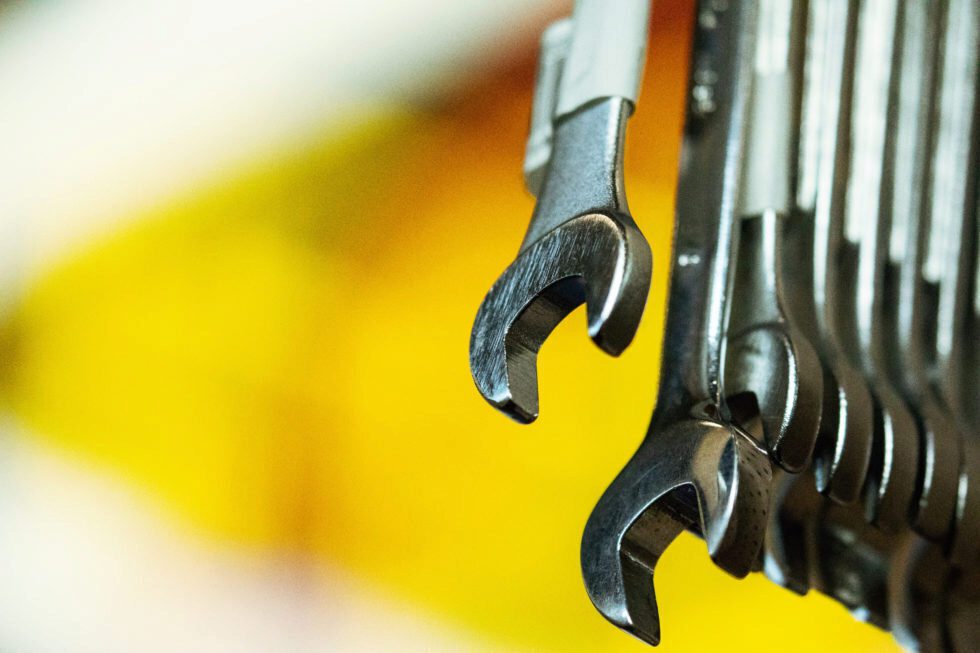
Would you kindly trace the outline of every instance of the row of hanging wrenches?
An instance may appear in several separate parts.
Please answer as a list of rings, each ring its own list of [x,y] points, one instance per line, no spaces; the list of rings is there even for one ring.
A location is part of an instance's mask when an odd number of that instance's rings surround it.
[[[584,529],[581,566],[589,598],[607,620],[653,645],[662,635],[652,576],[659,558],[682,530],[701,535],[715,564],[739,578],[755,570],[794,592],[820,591],[843,604],[857,617],[891,631],[909,651],[965,653],[980,651],[980,212],[977,162],[980,155],[980,4],[973,0],[701,0],[697,7],[676,210],[672,266],[657,405],[642,445],[599,500]],[[624,351],[639,325],[651,279],[650,249],[626,207],[621,164],[626,121],[635,108],[647,36],[648,0],[578,0],[572,18],[555,22],[543,35],[524,176],[538,202],[519,254],[486,295],[472,330],[470,361],[477,387],[490,403],[524,423],[538,414],[536,356],[546,338],[565,316],[584,302],[591,339],[612,356]]]

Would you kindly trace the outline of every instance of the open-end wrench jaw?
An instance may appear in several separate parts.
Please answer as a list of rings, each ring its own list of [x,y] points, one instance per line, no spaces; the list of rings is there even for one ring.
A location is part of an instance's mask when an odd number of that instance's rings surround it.
[[[560,225],[523,250],[492,287],[480,307],[471,335],[470,360],[473,376],[478,388],[487,401],[519,422],[529,423],[538,416],[538,400],[536,358],[541,346],[558,323],[583,302],[586,306],[589,336],[602,350],[613,356],[619,355],[631,342],[640,321],[649,288],[652,260],[649,246],[630,216],[621,213],[595,212],[576,217]]]
[[[635,106],[645,53],[649,7],[649,0],[585,0],[576,3],[573,17],[555,22],[543,34],[525,167],[526,182],[538,199],[518,256],[494,284],[480,307],[470,336],[470,366],[477,387],[487,401],[519,422],[529,423],[538,416],[536,356],[552,330],[575,308],[586,303],[589,336],[604,351],[616,357],[629,345],[639,325],[649,289],[652,264],[650,248],[629,213],[623,183],[623,153],[626,123]]]
[[[728,344],[726,387],[729,403],[738,403],[739,397],[748,394],[753,396],[761,414],[766,444],[774,461],[789,472],[799,472],[809,465],[820,426],[823,377],[819,359],[809,343],[795,335],[784,325],[770,323],[753,327],[736,335]]]
[[[732,305],[732,315],[726,353],[725,386],[726,399],[733,413],[759,413],[765,444],[773,461],[787,471],[797,473],[809,466],[819,434],[823,399],[823,368],[816,349],[795,325],[796,319],[788,309],[788,296],[783,273],[783,223],[787,218],[767,210],[763,215],[742,220]],[[739,410],[748,398],[751,405]]]
[[[686,528],[704,537],[713,562],[736,577],[743,577],[756,567],[765,534],[772,470],[767,456],[746,433],[705,413],[682,421],[666,420],[663,425],[655,418],[648,438],[599,501],[586,525],[582,546],[582,569],[590,600],[607,620],[653,646],[659,643],[661,630],[653,582],[655,566],[671,542]]]

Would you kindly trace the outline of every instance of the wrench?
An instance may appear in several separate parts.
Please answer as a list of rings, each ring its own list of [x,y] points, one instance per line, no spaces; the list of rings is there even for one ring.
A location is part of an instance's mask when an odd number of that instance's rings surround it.
[[[849,366],[835,333],[840,321],[833,299],[839,278],[826,275],[835,271],[832,262],[845,250],[839,236],[841,187],[834,172],[847,163],[847,153],[840,143],[840,134],[850,122],[850,79],[843,72],[844,62],[852,60],[856,35],[856,4],[817,0],[810,3],[805,64],[805,86],[801,110],[801,148],[796,192],[801,218],[788,223],[796,228],[790,232],[791,258],[798,265],[786,269],[806,271],[792,276],[787,295],[804,315],[821,314],[826,334],[812,328],[811,337],[825,342],[824,368],[828,391],[821,416],[822,436],[827,442],[861,444],[862,465],[851,468],[862,471],[849,485],[847,507],[832,504],[818,495],[805,474],[795,478],[784,476],[772,508],[764,568],[769,579],[802,595],[813,587],[836,599],[862,619],[881,625],[888,624],[887,577],[892,544],[889,539],[867,527],[860,506],[852,506],[865,479],[872,438],[870,398],[859,373]],[[848,421],[847,387],[855,388],[852,394],[866,399],[862,419]],[[837,383],[833,363],[850,380],[850,386]],[[830,466],[818,458],[814,471],[818,479]],[[798,263],[802,260],[819,265],[817,276]],[[809,212],[817,213],[816,219],[804,220]],[[817,482],[817,487],[826,492],[827,484]],[[841,503],[839,494],[827,493]],[[803,322],[817,326],[815,318]]]
[[[795,219],[787,221],[785,239],[788,256],[798,263],[785,267],[788,294],[804,336],[817,347],[823,366],[823,402],[820,431],[813,464],[818,491],[843,504],[856,502],[867,478],[872,444],[873,403],[862,376],[846,357],[836,336],[839,321],[835,312],[837,262],[843,246],[839,230],[830,228],[843,197],[838,181],[845,162],[844,153],[852,82],[849,71],[853,66],[856,32],[857,4],[855,0],[811,0],[808,11],[799,157]]]
[[[949,416],[930,379],[931,347],[928,342],[929,324],[935,320],[938,288],[923,277],[922,268],[926,254],[930,227],[924,204],[924,188],[930,180],[929,155],[932,138],[931,118],[936,87],[941,10],[938,3],[905,3],[902,9],[903,31],[897,102],[897,124],[890,195],[893,220],[885,282],[888,310],[885,316],[888,331],[891,335],[889,376],[910,404],[918,410],[923,458],[921,490],[911,525],[917,532],[935,542],[944,543],[950,538],[960,476],[948,471],[961,468],[959,440],[965,436]]]
[[[603,617],[651,645],[660,642],[661,628],[652,579],[659,558],[680,531],[689,529],[705,538],[712,561],[739,578],[757,565],[765,531],[771,484],[771,463],[752,437],[729,421],[722,382],[724,331],[730,296],[737,196],[751,75],[754,30],[753,3],[724,3],[702,0],[699,4],[678,196],[669,306],[665,330],[659,396],[647,435],[635,454],[599,500],[586,525],[582,545],[583,576],[590,599]]]
[[[810,493],[800,479],[789,479],[780,499],[774,504],[767,547],[766,571],[770,579],[801,593],[809,589],[811,580],[817,589],[835,598],[853,611],[858,617],[884,627],[889,623],[889,576],[894,573],[896,552],[916,538],[904,534],[900,540],[885,536],[865,524],[863,516],[852,508],[837,507],[820,501]],[[890,328],[883,328],[877,336],[876,366],[891,359],[890,351],[894,338]],[[807,197],[807,185],[815,192],[816,177],[807,167],[807,152],[801,157],[800,196]],[[925,37],[924,26],[914,21],[922,18],[911,11],[897,14],[903,23],[902,32],[915,31],[914,36]],[[956,478],[954,475],[951,492],[947,492],[945,530],[941,528],[938,537],[947,535],[955,492]],[[812,3],[811,36],[821,21],[819,3]],[[903,70],[915,62],[901,50],[901,59],[894,68]],[[906,50],[915,49],[915,39],[903,38],[900,42]],[[903,77],[921,76],[921,71],[914,69]],[[880,283],[875,290],[879,298],[886,289]],[[910,119],[905,112],[899,112],[906,122]],[[811,43],[807,49],[812,53],[815,48]],[[920,88],[913,88],[917,98]],[[804,117],[809,108],[804,104]],[[815,63],[810,56],[808,65]],[[954,440],[952,451],[957,451]]]
[[[819,346],[824,380],[824,399],[820,414],[820,432],[811,473],[797,477],[782,474],[777,483],[766,542],[765,572],[769,580],[803,595],[810,590],[819,564],[817,541],[825,506],[816,490],[838,503],[850,505],[857,501],[867,475],[871,450],[873,409],[871,399],[860,373],[850,365],[836,337],[837,316],[833,309],[835,285],[832,274],[842,245],[838,230],[830,229],[842,197],[839,172],[846,162],[844,139],[849,117],[852,77],[844,72],[852,67],[856,37],[857,3],[837,0],[814,0],[809,3],[800,120],[800,144],[794,217],[786,222],[785,242],[791,265],[786,265],[787,296],[807,338]],[[833,586],[817,582],[819,587],[833,595]],[[841,602],[854,603],[849,594]],[[806,486],[812,477],[816,487]]]
[[[626,122],[633,110],[645,49],[649,0],[581,0],[576,5],[567,57],[558,76],[539,75],[539,85],[559,84],[554,107],[553,134],[545,136],[546,169],[531,221],[517,257],[491,288],[477,312],[470,341],[470,366],[476,385],[487,401],[519,422],[532,422],[538,415],[536,355],[550,333],[573,309],[585,302],[590,337],[603,351],[618,356],[629,344],[637,328],[648,294],[651,271],[651,250],[629,213],[623,186],[622,158]],[[541,70],[553,69],[552,49],[562,47],[561,27],[545,33]],[[534,166],[525,165],[532,189],[535,185]]]
[[[907,525],[917,491],[919,433],[915,419],[900,395],[892,386],[883,372],[887,355],[882,329],[884,260],[887,253],[889,215],[887,206],[882,206],[883,187],[888,171],[884,163],[889,152],[893,118],[888,108],[892,88],[893,52],[897,19],[897,0],[869,0],[860,8],[855,73],[856,84],[851,109],[851,140],[846,201],[844,209],[844,237],[847,243],[836,281],[839,291],[837,310],[844,327],[837,332],[852,363],[862,369],[875,401],[875,433],[872,458],[872,471],[866,489],[868,515],[873,524],[897,532]]]
[[[725,378],[727,402],[734,412],[761,414],[764,441],[773,461],[789,472],[799,472],[809,465],[819,432],[823,387],[823,371],[817,352],[798,326],[799,320],[792,310],[785,279],[786,269],[797,264],[786,256],[785,233],[790,203],[794,104],[798,65],[791,45],[799,42],[798,34],[803,23],[799,3],[788,0],[758,0],[756,56],[740,206],[741,219],[727,343]]]
[[[794,121],[801,66],[799,47],[803,21],[801,3],[782,0],[761,0],[758,4],[756,54],[740,206],[739,236],[727,342],[725,370],[726,400],[736,423],[766,446],[773,461],[784,470],[774,472],[772,507],[786,506],[786,513],[772,509],[764,543],[763,569],[771,580],[803,595],[809,589],[807,544],[810,540],[806,525],[818,496],[813,488],[803,488],[792,475],[808,468],[818,438],[823,406],[824,370],[816,350],[799,325],[800,306],[807,300],[806,290],[788,283],[789,270],[800,263],[788,257],[786,233],[798,216],[790,213]]]

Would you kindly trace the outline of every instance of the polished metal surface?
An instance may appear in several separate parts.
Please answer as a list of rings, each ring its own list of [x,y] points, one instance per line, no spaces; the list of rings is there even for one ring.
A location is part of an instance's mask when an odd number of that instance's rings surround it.
[[[818,489],[834,500],[847,504],[857,501],[867,481],[873,440],[874,404],[860,372],[847,358],[838,337],[839,319],[835,311],[839,261],[845,253],[840,215],[844,195],[841,181],[846,171],[846,147],[853,79],[849,72],[853,67],[857,27],[857,2],[852,0],[810,0],[807,24],[797,195],[798,215],[786,225],[786,247],[796,264],[787,268],[787,283],[795,288],[789,297],[800,297],[799,313],[804,334],[817,348],[825,371],[821,430],[815,452],[814,474]]]
[[[619,355],[629,344],[639,324],[649,288],[652,261],[649,246],[629,214],[622,183],[622,151],[626,121],[633,108],[624,99],[612,98],[594,103],[566,117],[555,126],[553,152],[529,228],[518,256],[492,287],[480,307],[471,333],[470,364],[476,385],[488,402],[520,422],[531,422],[538,416],[536,355],[555,326],[577,306],[586,303],[589,335],[600,348],[612,355]]]
[[[525,168],[528,188],[539,195],[518,256],[492,286],[479,309],[470,336],[470,368],[477,387],[487,401],[519,422],[531,422],[539,415],[536,356],[552,330],[577,306],[586,304],[589,336],[602,350],[618,356],[632,341],[647,299],[652,265],[650,248],[629,213],[623,186],[623,152],[626,122],[633,111],[645,55],[649,3],[645,0],[578,0],[573,17],[554,22],[543,37]]]
[[[842,327],[837,332],[852,363],[862,370],[875,402],[875,426],[871,473],[866,488],[866,500],[871,522],[897,532],[907,525],[915,497],[920,439],[916,422],[907,405],[883,372],[885,353],[882,330],[884,265],[889,237],[890,214],[883,205],[883,184],[887,171],[885,160],[894,130],[894,112],[888,110],[893,83],[893,50],[898,19],[898,0],[867,0],[860,8],[855,74],[855,86],[851,109],[850,149],[845,203],[843,207],[844,231],[848,253],[845,264],[848,274],[836,276],[839,302],[836,306]]]
[[[599,500],[584,529],[580,565],[591,602],[612,624],[653,645],[662,638],[653,574],[663,554],[684,529],[703,537],[711,561],[737,578],[758,570],[774,583],[802,595],[813,590],[831,597],[861,620],[890,631],[904,648],[923,653],[980,653],[980,88],[980,5],[974,0],[749,0],[742,2],[699,0],[675,216],[674,246],[657,403],[644,441]],[[621,183],[624,127],[633,105],[626,96],[597,97],[566,114],[554,115],[555,88],[538,89],[532,129],[539,154],[531,187],[541,184],[538,202],[518,257],[489,292],[478,314],[471,339],[471,368],[479,389],[490,402],[522,422],[538,415],[536,355],[549,333],[574,308],[585,302],[590,335],[603,350],[616,355],[629,343],[643,309],[650,276],[649,249],[629,215]],[[539,83],[559,84],[570,33],[587,28],[572,19],[546,36]],[[633,0],[622,0],[619,24],[644,13]],[[587,0],[594,24],[600,4]]]
[[[732,257],[737,197],[752,69],[746,54],[752,52],[754,23],[750,5],[734,2],[717,11],[713,3],[703,3],[694,45],[696,63],[689,88],[693,94],[700,80],[712,79],[710,112],[692,98],[685,135],[679,184],[672,272],[657,406],[642,446],[602,496],[586,524],[582,545],[582,569],[589,597],[602,615],[619,627],[652,644],[660,642],[661,628],[653,584],[654,569],[665,548],[685,527],[705,537],[711,560],[733,575],[744,576],[757,565],[764,538],[771,485],[771,466],[766,454],[747,433],[733,425],[725,411],[722,367],[724,336],[732,278]]]
[[[963,548],[952,553],[957,559],[980,564],[980,444],[977,433],[971,430],[970,407],[977,402],[976,387],[971,384],[971,372],[965,368],[977,341],[970,342],[967,329],[973,305],[972,281],[974,268],[972,254],[976,225],[977,162],[980,125],[978,118],[978,60],[980,56],[980,6],[967,0],[950,0],[941,54],[944,62],[938,95],[938,109],[932,165],[932,184],[929,207],[932,224],[924,274],[926,278],[938,284],[937,314],[935,336],[935,381],[938,391],[954,422],[974,437],[961,438],[961,466],[956,528],[963,534],[955,540]]]
[[[737,243],[725,365],[725,397],[734,412],[760,412],[765,445],[774,462],[789,472],[798,472],[809,466],[819,432],[823,387],[823,371],[816,350],[801,331],[801,316],[793,312],[785,275],[786,268],[794,266],[785,243],[785,223],[796,218],[789,212],[793,151],[795,93],[799,83],[799,65],[790,44],[801,42],[797,36],[803,26],[801,3],[784,0],[761,0],[758,4],[756,50],[744,162]]]
[[[892,228],[888,267],[885,280],[886,308],[886,326],[894,336],[888,348],[895,354],[888,357],[890,377],[911,405],[917,409],[923,459],[920,495],[914,512],[912,526],[922,535],[941,544],[953,536],[952,524],[960,476],[948,472],[960,467],[960,439],[965,436],[946,412],[931,381],[932,353],[928,333],[937,313],[937,287],[922,276],[928,241],[929,223],[925,205],[931,174],[928,153],[932,143],[931,115],[939,65],[940,21],[942,17],[939,4],[905,3],[900,54],[895,147],[893,154],[894,172],[891,179]]]

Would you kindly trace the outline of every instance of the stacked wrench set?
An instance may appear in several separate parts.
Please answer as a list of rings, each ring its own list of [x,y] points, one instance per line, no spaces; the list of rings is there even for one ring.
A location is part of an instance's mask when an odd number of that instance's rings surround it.
[[[664,550],[685,528],[704,538],[713,563],[739,578],[755,570],[796,593],[818,590],[845,605],[859,618],[889,630],[909,650],[964,653],[980,651],[980,301],[978,170],[980,151],[980,2],[972,0],[701,0],[697,9],[676,209],[672,267],[657,406],[641,447],[599,500],[584,529],[581,567],[590,599],[608,621],[653,645],[661,639],[652,573]],[[584,302],[591,339],[613,356],[629,345],[643,312],[651,275],[651,250],[629,213],[623,187],[622,156],[626,122],[635,108],[647,37],[648,0],[579,0],[573,16],[549,26],[543,37],[525,165],[525,181],[538,200],[519,255],[491,288],[477,314],[471,338],[471,368],[479,390],[489,402],[520,422],[538,416],[536,354],[556,324]]]

